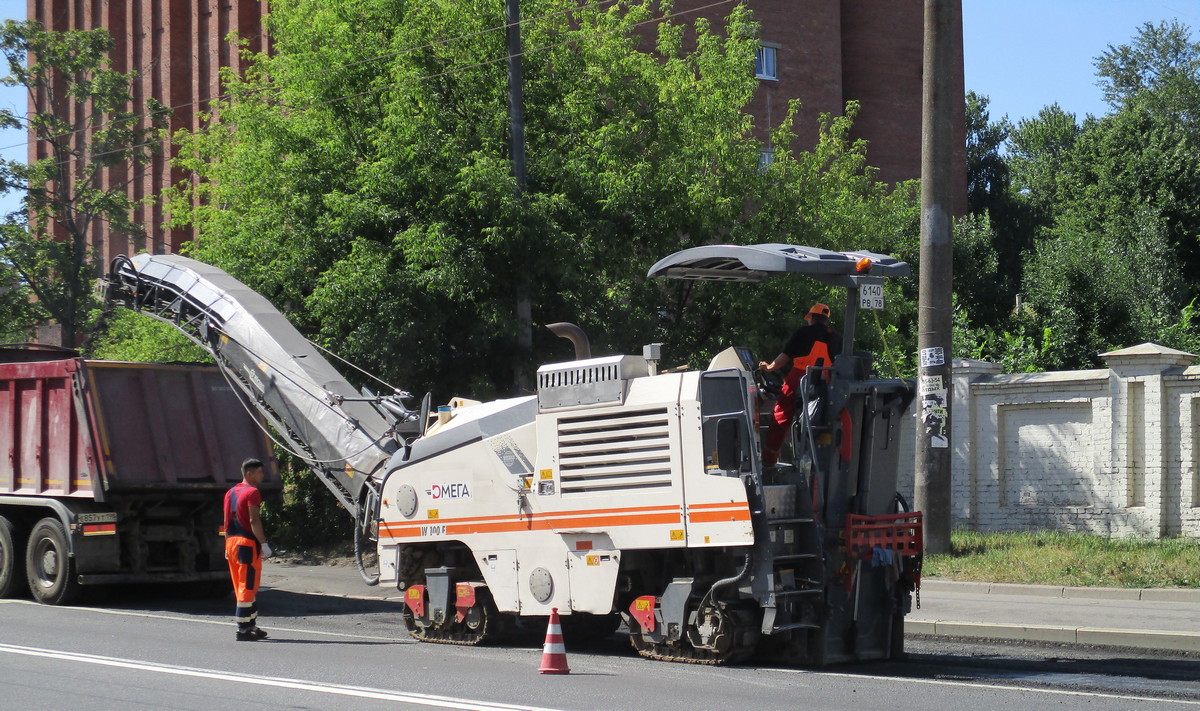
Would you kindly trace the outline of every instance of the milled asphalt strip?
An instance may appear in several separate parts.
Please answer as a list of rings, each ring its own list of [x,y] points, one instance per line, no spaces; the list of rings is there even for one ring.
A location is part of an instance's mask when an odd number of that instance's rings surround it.
[[[4,644],[0,644],[0,653],[6,653],[175,675],[352,697],[399,702],[431,707],[469,711],[555,711],[539,707],[506,704],[416,693],[395,692],[379,689],[329,684],[293,679],[261,676],[177,666],[100,656]]]
[[[917,677],[893,677],[878,675],[832,672],[825,670],[797,669],[771,667],[770,671],[806,675],[810,674],[825,677],[836,677],[853,680],[858,679],[871,679],[894,684],[904,682],[927,685],[963,687],[1026,692],[1050,695],[1064,695],[1136,701],[1151,701],[1157,704],[1172,704],[1190,706],[1200,706],[1200,701],[1133,695],[1062,689],[1051,689],[1040,687],[992,683],[980,681],[967,681],[947,679],[932,679]]]
[[[914,620],[910,618],[905,621],[905,633],[940,636],[1107,646],[1200,653],[1200,633],[1120,628],[1106,628],[973,622],[946,620]],[[924,591],[929,594],[942,590],[960,593],[1005,596],[1011,595],[1049,598],[1110,600],[1200,604],[1200,590],[1191,589],[1129,588],[1106,588],[949,581],[925,581]]]
[[[917,634],[953,637],[969,637],[985,639],[1107,646],[1190,652],[1200,652],[1200,633],[1168,632],[1140,630],[1057,626],[1042,625],[1032,626],[990,623],[945,621],[905,620],[905,630],[906,634]]]
[[[92,613],[128,616],[224,626],[233,626],[229,620],[215,620],[173,615],[84,607],[60,606],[55,609],[71,610]],[[263,618],[268,632],[285,632],[298,634],[327,636],[390,642],[398,644],[416,644],[411,638],[399,638],[303,629],[280,627],[270,623],[268,617]],[[5,604],[45,606],[31,600],[0,599],[0,606]]]

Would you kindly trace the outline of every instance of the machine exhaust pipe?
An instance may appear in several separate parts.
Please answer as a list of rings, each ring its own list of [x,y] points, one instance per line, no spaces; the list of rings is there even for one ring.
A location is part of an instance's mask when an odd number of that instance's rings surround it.
[[[559,337],[569,340],[574,345],[576,360],[585,360],[591,358],[590,343],[586,333],[575,324],[564,322],[549,324],[545,327]]]

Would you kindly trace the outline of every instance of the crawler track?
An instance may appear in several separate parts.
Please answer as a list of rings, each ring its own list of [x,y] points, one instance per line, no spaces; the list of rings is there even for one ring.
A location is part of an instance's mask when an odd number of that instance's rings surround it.
[[[715,653],[707,650],[697,650],[688,645],[672,645],[645,643],[638,634],[630,634],[630,640],[632,645],[642,657],[664,661],[717,666],[732,662],[732,655],[722,658]]]
[[[478,646],[501,637],[506,620],[504,615],[498,612],[489,597],[470,609],[463,621],[459,622],[452,617],[439,625],[422,626],[417,624],[410,609],[406,609],[403,617],[405,626],[410,636],[419,641],[424,642],[465,646]]]
[[[664,661],[715,666],[740,663],[753,657],[756,650],[753,646],[735,647],[724,653],[708,650],[696,649],[685,638],[674,644],[662,644],[646,641],[636,623],[631,626],[629,637],[632,647],[643,657]]]

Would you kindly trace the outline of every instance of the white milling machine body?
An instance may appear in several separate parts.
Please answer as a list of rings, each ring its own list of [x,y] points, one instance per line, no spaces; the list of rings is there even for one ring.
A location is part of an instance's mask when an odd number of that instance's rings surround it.
[[[377,498],[379,581],[405,590],[405,625],[418,640],[468,645],[501,637],[515,619],[561,613],[566,637],[612,634],[624,619],[634,647],[646,657],[712,664],[763,656],[804,665],[892,657],[902,650],[903,620],[919,578],[921,523],[895,493],[898,422],[913,397],[912,381],[876,378],[870,371],[870,357],[852,350],[860,287],[881,285],[884,277],[909,275],[908,265],[884,255],[768,244],[745,246],[721,245],[685,250],[655,264],[650,277],[756,282],[776,274],[801,273],[847,290],[843,354],[828,368],[809,370],[791,439],[792,460],[766,472],[761,464],[760,413],[770,411],[754,361],[746,349],[727,349],[706,370],[658,373],[656,360],[641,356],[611,356],[546,365],[538,370],[537,395],[482,403],[456,398],[431,421],[423,410],[418,435],[394,451],[370,479]]]

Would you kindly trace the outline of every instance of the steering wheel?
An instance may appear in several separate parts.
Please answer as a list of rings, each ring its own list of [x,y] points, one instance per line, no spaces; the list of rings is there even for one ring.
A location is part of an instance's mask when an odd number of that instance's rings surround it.
[[[769,372],[759,368],[754,368],[751,372],[757,389],[761,392],[773,396],[778,396],[781,391],[783,383],[783,378],[778,372]]]

